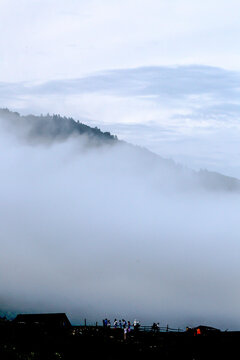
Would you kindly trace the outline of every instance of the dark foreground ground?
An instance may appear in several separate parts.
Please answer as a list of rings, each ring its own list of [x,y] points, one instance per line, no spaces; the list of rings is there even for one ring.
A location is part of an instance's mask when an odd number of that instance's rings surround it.
[[[134,359],[189,359],[193,360],[206,359],[232,359],[240,357],[240,332],[223,332],[207,334],[195,335],[185,332],[178,333],[176,332],[147,332],[141,331],[137,332],[131,331],[128,335],[127,340],[123,340],[123,330],[119,329],[105,329],[101,327],[72,327],[64,330],[46,329],[39,327],[14,326],[10,323],[0,325],[0,360],[39,360],[62,359],[70,360],[75,359]]]

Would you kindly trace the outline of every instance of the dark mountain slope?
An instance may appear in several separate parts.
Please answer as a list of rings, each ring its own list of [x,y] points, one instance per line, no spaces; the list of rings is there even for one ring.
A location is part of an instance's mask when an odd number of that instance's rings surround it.
[[[103,132],[99,129],[97,127],[93,128],[73,119],[73,118],[62,117],[58,115],[35,116],[35,115],[20,116],[20,114],[16,112],[12,112],[7,109],[0,109],[0,118],[7,120],[9,126],[13,126],[19,129],[23,133],[30,139],[55,141],[56,140],[64,140],[74,135],[87,135],[90,140],[100,143],[113,142],[117,140],[117,137],[112,135],[108,132]]]

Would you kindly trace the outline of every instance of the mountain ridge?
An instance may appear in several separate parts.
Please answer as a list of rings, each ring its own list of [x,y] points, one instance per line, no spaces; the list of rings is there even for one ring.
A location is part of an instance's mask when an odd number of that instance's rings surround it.
[[[71,137],[86,136],[89,146],[115,145],[119,144],[123,145],[128,149],[130,156],[127,157],[127,161],[134,167],[134,159],[131,160],[131,154],[135,151],[146,165],[146,169],[151,172],[153,168],[161,166],[160,172],[165,172],[161,169],[167,169],[169,175],[176,178],[181,174],[187,174],[188,178],[195,183],[201,185],[204,189],[213,190],[240,191],[240,180],[236,178],[227,176],[222,174],[204,169],[197,171],[188,168],[176,163],[172,160],[163,158],[159,155],[152,152],[145,148],[130,144],[124,141],[118,139],[116,135],[113,135],[109,132],[102,132],[99,128],[90,126],[83,123],[78,120],[76,121],[71,117],[63,117],[58,114],[48,115],[21,115],[17,112],[13,112],[6,108],[0,109],[0,117],[10,129],[11,132],[17,130],[23,138],[29,141],[42,142],[48,142],[65,141]],[[185,184],[186,189],[189,186]],[[166,176],[166,182],[168,180]]]

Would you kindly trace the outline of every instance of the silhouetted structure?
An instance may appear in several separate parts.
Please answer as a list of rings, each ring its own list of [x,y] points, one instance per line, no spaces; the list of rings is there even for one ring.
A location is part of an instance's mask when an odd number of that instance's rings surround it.
[[[208,326],[199,325],[199,326],[192,329],[197,335],[202,335],[217,334],[221,332],[219,329]]]
[[[72,326],[68,318],[65,313],[48,313],[46,314],[21,314],[17,315],[15,319],[14,318],[13,323],[21,325],[32,326],[40,325],[42,327],[58,329],[68,328]]]

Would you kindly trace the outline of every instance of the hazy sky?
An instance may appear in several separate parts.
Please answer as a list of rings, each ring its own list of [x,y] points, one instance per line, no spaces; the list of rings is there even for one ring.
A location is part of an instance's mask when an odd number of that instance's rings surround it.
[[[200,1],[182,0],[43,0],[0,0],[0,26],[1,36],[0,41],[1,57],[0,78],[4,81],[46,80],[60,78],[75,78],[94,71],[113,68],[123,68],[152,65],[201,64],[223,67],[229,69],[240,69],[239,20],[240,4],[238,0],[206,0]]]

